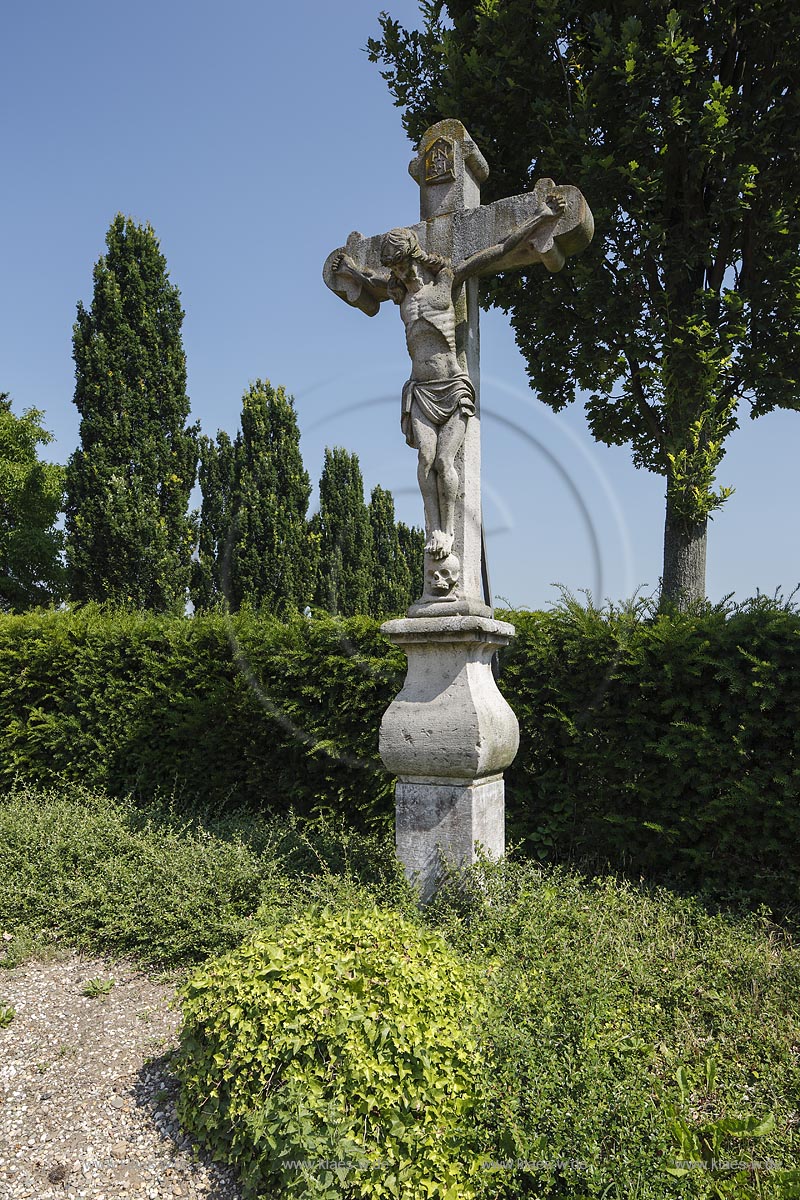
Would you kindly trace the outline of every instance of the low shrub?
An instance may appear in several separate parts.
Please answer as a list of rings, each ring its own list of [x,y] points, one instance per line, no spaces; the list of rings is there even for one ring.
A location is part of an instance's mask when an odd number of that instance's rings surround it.
[[[762,914],[735,919],[709,913],[695,900],[606,878],[590,880],[562,869],[510,861],[480,866],[450,882],[426,910],[425,920],[440,930],[457,953],[482,971],[487,1016],[481,1034],[481,1060],[487,1064],[475,1130],[482,1152],[481,1178],[486,1200],[514,1200],[531,1195],[544,1200],[780,1200],[800,1194],[800,1013],[800,949]]]
[[[217,1158],[236,1165],[248,1196],[314,1197],[323,1200],[345,1197],[470,1200],[477,1165],[471,1128],[475,1109],[476,1052],[470,1029],[480,1018],[482,1004],[468,974],[440,937],[394,912],[315,910],[271,935],[257,935],[229,955],[207,963],[182,990],[184,1021],[175,1069],[182,1086],[178,1112],[183,1125]]]
[[[74,786],[60,791],[20,787],[0,797],[0,926],[15,939],[3,947],[7,963],[32,951],[39,940],[57,939],[82,948],[130,955],[167,965],[199,960],[211,952],[236,945],[250,928],[258,905],[281,886],[280,834],[264,834],[257,850],[235,829],[223,837],[188,823],[165,807],[152,804],[146,813],[131,803]]]
[[[186,822],[161,805],[138,806],[73,789],[63,795],[26,790],[0,798],[0,934],[0,966],[36,950],[48,931],[89,950],[134,953],[146,963],[183,963],[245,945],[197,972],[202,986],[187,997],[192,1013],[186,1032],[201,1044],[184,1117],[189,1125],[211,1112],[216,1152],[227,1156],[234,1133],[252,1156],[250,1170],[286,1170],[262,1195],[315,1195],[372,1196],[373,1173],[325,1174],[325,1161],[364,1165],[363,1144],[348,1144],[340,1110],[351,1093],[366,1111],[371,1154],[412,1135],[386,1117],[402,1086],[427,1088],[429,1119],[438,1111],[437,1083],[450,1077],[440,1058],[458,1032],[454,1063],[470,1089],[452,1095],[467,1106],[464,1120],[449,1108],[456,1141],[438,1147],[453,1171],[466,1170],[454,1193],[495,1200],[534,1196],[547,1200],[785,1200],[800,1193],[800,948],[763,913],[735,916],[710,913],[697,899],[527,861],[484,864],[450,879],[431,904],[419,911],[397,872],[390,840],[327,820],[312,824],[232,815],[210,828]],[[275,1122],[289,1121],[285,1160],[269,1159],[274,1131],[239,1120],[224,1131],[230,1052],[233,1090],[273,1064],[284,1086],[269,1097]],[[346,913],[369,913],[381,907],[376,934],[344,952]],[[285,949],[274,1002],[257,1020],[271,968],[266,946]],[[323,1076],[321,1091],[291,1092],[292,1071]],[[318,1172],[290,1171],[288,1158],[315,1162]],[[373,1000],[390,1028],[383,1043],[383,1022],[365,1012]],[[446,1026],[426,1043],[419,1023]],[[221,1062],[210,1054],[211,1043],[226,1039]],[[186,1041],[184,1071],[191,1075],[194,1052]],[[250,982],[237,993],[239,968]]]
[[[20,786],[0,796],[0,935],[0,965],[11,966],[32,956],[48,955],[59,943],[133,957],[147,964],[174,965],[193,963],[236,946],[249,931],[269,920],[287,920],[313,903],[362,904],[365,897],[413,913],[417,898],[406,882],[390,836],[356,829],[332,818],[300,819],[290,813],[277,818],[264,813],[229,812],[214,820],[191,821],[165,801],[138,802],[71,785],[59,790]]]

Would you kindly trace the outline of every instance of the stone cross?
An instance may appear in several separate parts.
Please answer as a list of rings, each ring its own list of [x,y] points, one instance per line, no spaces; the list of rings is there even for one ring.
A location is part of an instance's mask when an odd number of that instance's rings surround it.
[[[420,186],[420,223],[370,238],[351,232],[346,244],[329,255],[323,270],[324,281],[342,299],[372,316],[388,298],[399,304],[412,364],[411,378],[404,388],[401,421],[407,442],[419,451],[418,477],[424,503],[426,533],[425,593],[409,615],[461,614],[490,615],[491,598],[482,596],[481,559],[479,351],[477,277],[541,262],[552,272],[561,269],[566,257],[586,247],[593,233],[592,215],[577,188],[540,180],[531,192],[480,206],[480,186],[489,173],[485,159],[459,120],[445,120],[428,129],[408,170]]]
[[[421,188],[420,222],[369,238],[352,232],[345,245],[330,253],[322,270],[325,283],[338,297],[372,317],[387,299],[400,306],[412,372],[402,391],[401,424],[406,440],[418,453],[417,476],[423,501],[426,534],[424,591],[405,619],[387,622],[382,631],[407,654],[408,672],[403,689],[382,718],[379,751],[386,767],[396,775],[396,826],[398,854],[425,899],[435,890],[443,856],[459,864],[474,861],[478,843],[496,857],[504,853],[504,770],[513,760],[518,744],[517,720],[497,689],[490,663],[494,652],[513,638],[513,626],[493,619],[490,596],[483,594],[480,468],[480,409],[478,277],[541,262],[551,272],[588,244],[593,234],[593,217],[578,188],[541,179],[530,192],[480,206],[480,186],[489,173],[485,159],[459,120],[444,120],[427,130],[408,169]]]

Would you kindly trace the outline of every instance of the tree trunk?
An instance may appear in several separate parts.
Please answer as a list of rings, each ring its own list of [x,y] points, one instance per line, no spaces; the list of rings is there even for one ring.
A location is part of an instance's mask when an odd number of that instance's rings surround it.
[[[668,489],[667,497],[664,539],[663,573],[661,585],[660,608],[674,606],[686,610],[693,602],[705,600],[707,528],[707,517],[694,523],[687,520],[676,513],[674,500]]]

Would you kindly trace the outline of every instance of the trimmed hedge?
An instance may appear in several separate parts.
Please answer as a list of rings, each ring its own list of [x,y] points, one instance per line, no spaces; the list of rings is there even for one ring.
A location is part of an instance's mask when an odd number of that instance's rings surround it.
[[[712,895],[724,901],[763,903],[785,914],[800,915],[800,616],[788,606],[759,598],[735,609],[709,608],[699,613],[650,616],[647,607],[600,611],[569,601],[551,613],[513,613],[518,635],[505,659],[502,686],[521,723],[521,750],[506,776],[512,830],[540,857],[588,862]]]
[[[388,647],[371,618],[281,622],[244,611],[232,617],[217,612],[182,619],[144,613],[108,612],[91,605],[71,612],[53,611],[0,618],[0,783],[8,785],[18,776],[39,786],[72,781],[119,796],[171,795],[190,812],[218,812],[240,806],[309,812],[340,811],[360,824],[390,824],[392,817],[392,785],[377,756],[377,729],[402,672],[402,655]]]
[[[600,611],[569,601],[549,613],[511,613],[519,634],[504,657],[501,687],[521,721],[521,750],[506,776],[510,836],[539,857],[592,863],[716,896],[797,914],[800,898],[800,615],[763,597],[735,610],[651,616],[642,608]],[[377,757],[378,723],[403,676],[403,655],[381,638],[377,622],[365,618],[296,620],[286,624],[247,612],[175,618],[87,609],[0,617],[0,784],[18,776],[45,786],[66,779],[121,795],[171,793],[188,809],[217,811],[239,805],[307,813],[336,810],[362,826],[390,825],[393,788]]]

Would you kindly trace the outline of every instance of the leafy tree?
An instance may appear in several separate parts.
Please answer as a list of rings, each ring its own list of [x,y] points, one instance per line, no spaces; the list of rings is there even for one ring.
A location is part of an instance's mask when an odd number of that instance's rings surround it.
[[[403,613],[413,600],[411,575],[408,563],[400,543],[398,526],[395,522],[394,503],[392,493],[377,485],[372,491],[369,506],[369,517],[372,534],[373,568],[371,615],[377,617],[394,616]]]
[[[60,556],[63,538],[55,524],[62,502],[64,469],[60,465],[39,461],[36,446],[52,441],[52,435],[42,427],[43,413],[30,407],[19,418],[12,411],[8,393],[0,393],[0,610],[18,612],[59,599],[63,591],[64,571]]]
[[[187,427],[186,363],[181,338],[182,313],[178,289],[170,281],[154,230],[118,214],[106,236],[107,253],[95,265],[93,301],[88,311],[80,302],[72,340],[76,372],[75,403],[81,415],[80,446],[68,463],[66,479],[66,539],[71,595],[77,601],[102,600],[158,611],[183,609],[190,580],[194,530],[188,511],[189,495],[194,484],[197,458],[197,426]]]
[[[634,463],[666,478],[666,507],[662,601],[682,603],[704,594],[707,521],[731,493],[714,478],[743,400],[754,418],[779,407],[797,409],[800,338],[800,213],[796,175],[800,150],[800,10],[782,0],[657,0],[644,6],[636,0],[483,0],[422,3],[423,29],[409,32],[384,14],[381,39],[369,43],[414,139],[441,116],[459,115],[481,146],[493,171],[483,192],[486,200],[529,188],[537,177],[549,177],[580,186],[596,215],[596,241],[560,274],[509,273],[484,289],[485,301],[509,311],[534,389],[556,411],[584,390],[589,426],[597,439],[609,445],[631,443]]]
[[[222,431],[215,442],[205,437],[201,443],[200,481],[203,498],[193,600],[197,607],[206,607],[223,597],[234,612],[245,602],[283,616],[302,608],[312,596],[316,566],[313,540],[305,523],[311,484],[302,462],[296,416],[292,398],[281,388],[257,379],[243,396],[241,426],[234,442]]]
[[[349,453],[341,447],[326,450],[320,482],[320,506],[312,524],[312,534],[319,538],[319,568],[315,601],[330,612],[347,616],[370,613],[374,578],[372,531],[369,512],[364,501],[363,482],[357,455]]]

